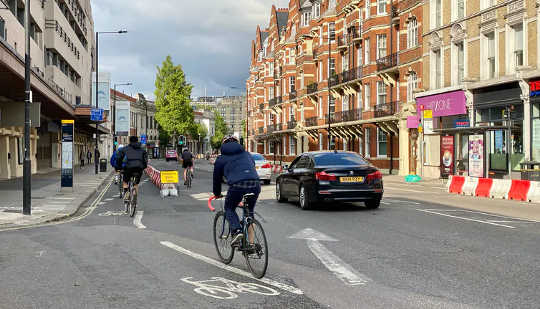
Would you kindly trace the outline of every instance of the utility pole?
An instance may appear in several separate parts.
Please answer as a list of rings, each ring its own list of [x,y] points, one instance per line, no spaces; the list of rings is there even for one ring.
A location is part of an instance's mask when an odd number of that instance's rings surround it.
[[[99,45],[98,47],[99,32],[96,32],[96,70],[95,68],[96,76],[96,80],[95,78],[96,86],[95,85],[96,89],[95,95],[96,101],[96,109],[99,109],[99,101],[98,97],[99,89],[99,71],[98,73],[99,66],[98,57]],[[99,123],[100,122],[96,121],[95,130],[95,150],[94,154],[95,170],[95,174],[98,174],[98,150],[99,136],[99,132],[98,127]]]
[[[25,116],[24,127],[24,149],[23,176],[23,215],[31,215],[31,171],[30,148],[30,133],[31,127],[30,110],[32,102],[31,81],[31,77],[30,38],[30,1],[25,1],[25,20],[24,24],[25,28],[25,105],[24,109],[25,111],[24,118]]]

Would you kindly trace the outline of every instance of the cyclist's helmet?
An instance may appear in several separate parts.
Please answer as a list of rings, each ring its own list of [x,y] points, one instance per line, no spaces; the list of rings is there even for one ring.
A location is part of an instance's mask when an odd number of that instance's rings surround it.
[[[238,143],[239,141],[237,137],[233,135],[227,135],[229,136],[225,136],[222,140],[222,144],[225,144],[230,142],[234,142]]]

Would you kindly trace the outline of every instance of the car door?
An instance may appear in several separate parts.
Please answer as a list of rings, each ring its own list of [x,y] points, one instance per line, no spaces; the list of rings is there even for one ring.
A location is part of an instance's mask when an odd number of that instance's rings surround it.
[[[282,190],[285,194],[285,196],[291,196],[291,195],[293,191],[293,182],[292,178],[294,175],[293,171],[298,162],[300,158],[298,156],[284,172],[281,177],[282,177],[282,181],[281,182],[282,186],[281,188]]]
[[[308,169],[310,161],[309,157],[306,155],[302,155],[294,167],[292,171],[291,180],[291,195],[294,196],[295,194],[298,195],[299,189],[303,179],[310,175],[310,170]]]

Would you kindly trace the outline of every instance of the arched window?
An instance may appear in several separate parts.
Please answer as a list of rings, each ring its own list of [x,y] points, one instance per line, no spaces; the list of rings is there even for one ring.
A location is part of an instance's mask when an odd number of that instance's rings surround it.
[[[414,100],[414,88],[415,90],[418,86],[417,75],[415,72],[410,72],[407,78],[407,102],[415,101]]]
[[[417,19],[413,18],[409,21],[407,31],[407,48],[412,48],[417,46],[418,44],[418,26]]]

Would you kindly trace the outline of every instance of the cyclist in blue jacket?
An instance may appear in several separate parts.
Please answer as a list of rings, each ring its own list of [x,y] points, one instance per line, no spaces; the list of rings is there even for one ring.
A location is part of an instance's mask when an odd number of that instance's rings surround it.
[[[255,163],[250,153],[246,151],[238,142],[238,139],[234,136],[227,136],[222,140],[221,154],[216,160],[214,165],[213,180],[213,192],[216,197],[221,197],[222,180],[225,176],[229,187],[225,201],[225,215],[229,223],[232,234],[232,245],[237,245],[244,238],[238,216],[235,210],[245,194],[250,193],[256,194],[248,200],[249,214],[252,218],[254,215],[254,209],[256,202],[261,190],[259,177],[255,167]],[[253,237],[249,235],[250,241]]]
[[[116,161],[118,156],[118,153],[122,147],[120,145],[113,153],[110,159],[110,163],[111,165],[115,170],[116,175],[115,176],[115,184],[117,184],[120,178],[120,171],[117,167],[116,165]]]

